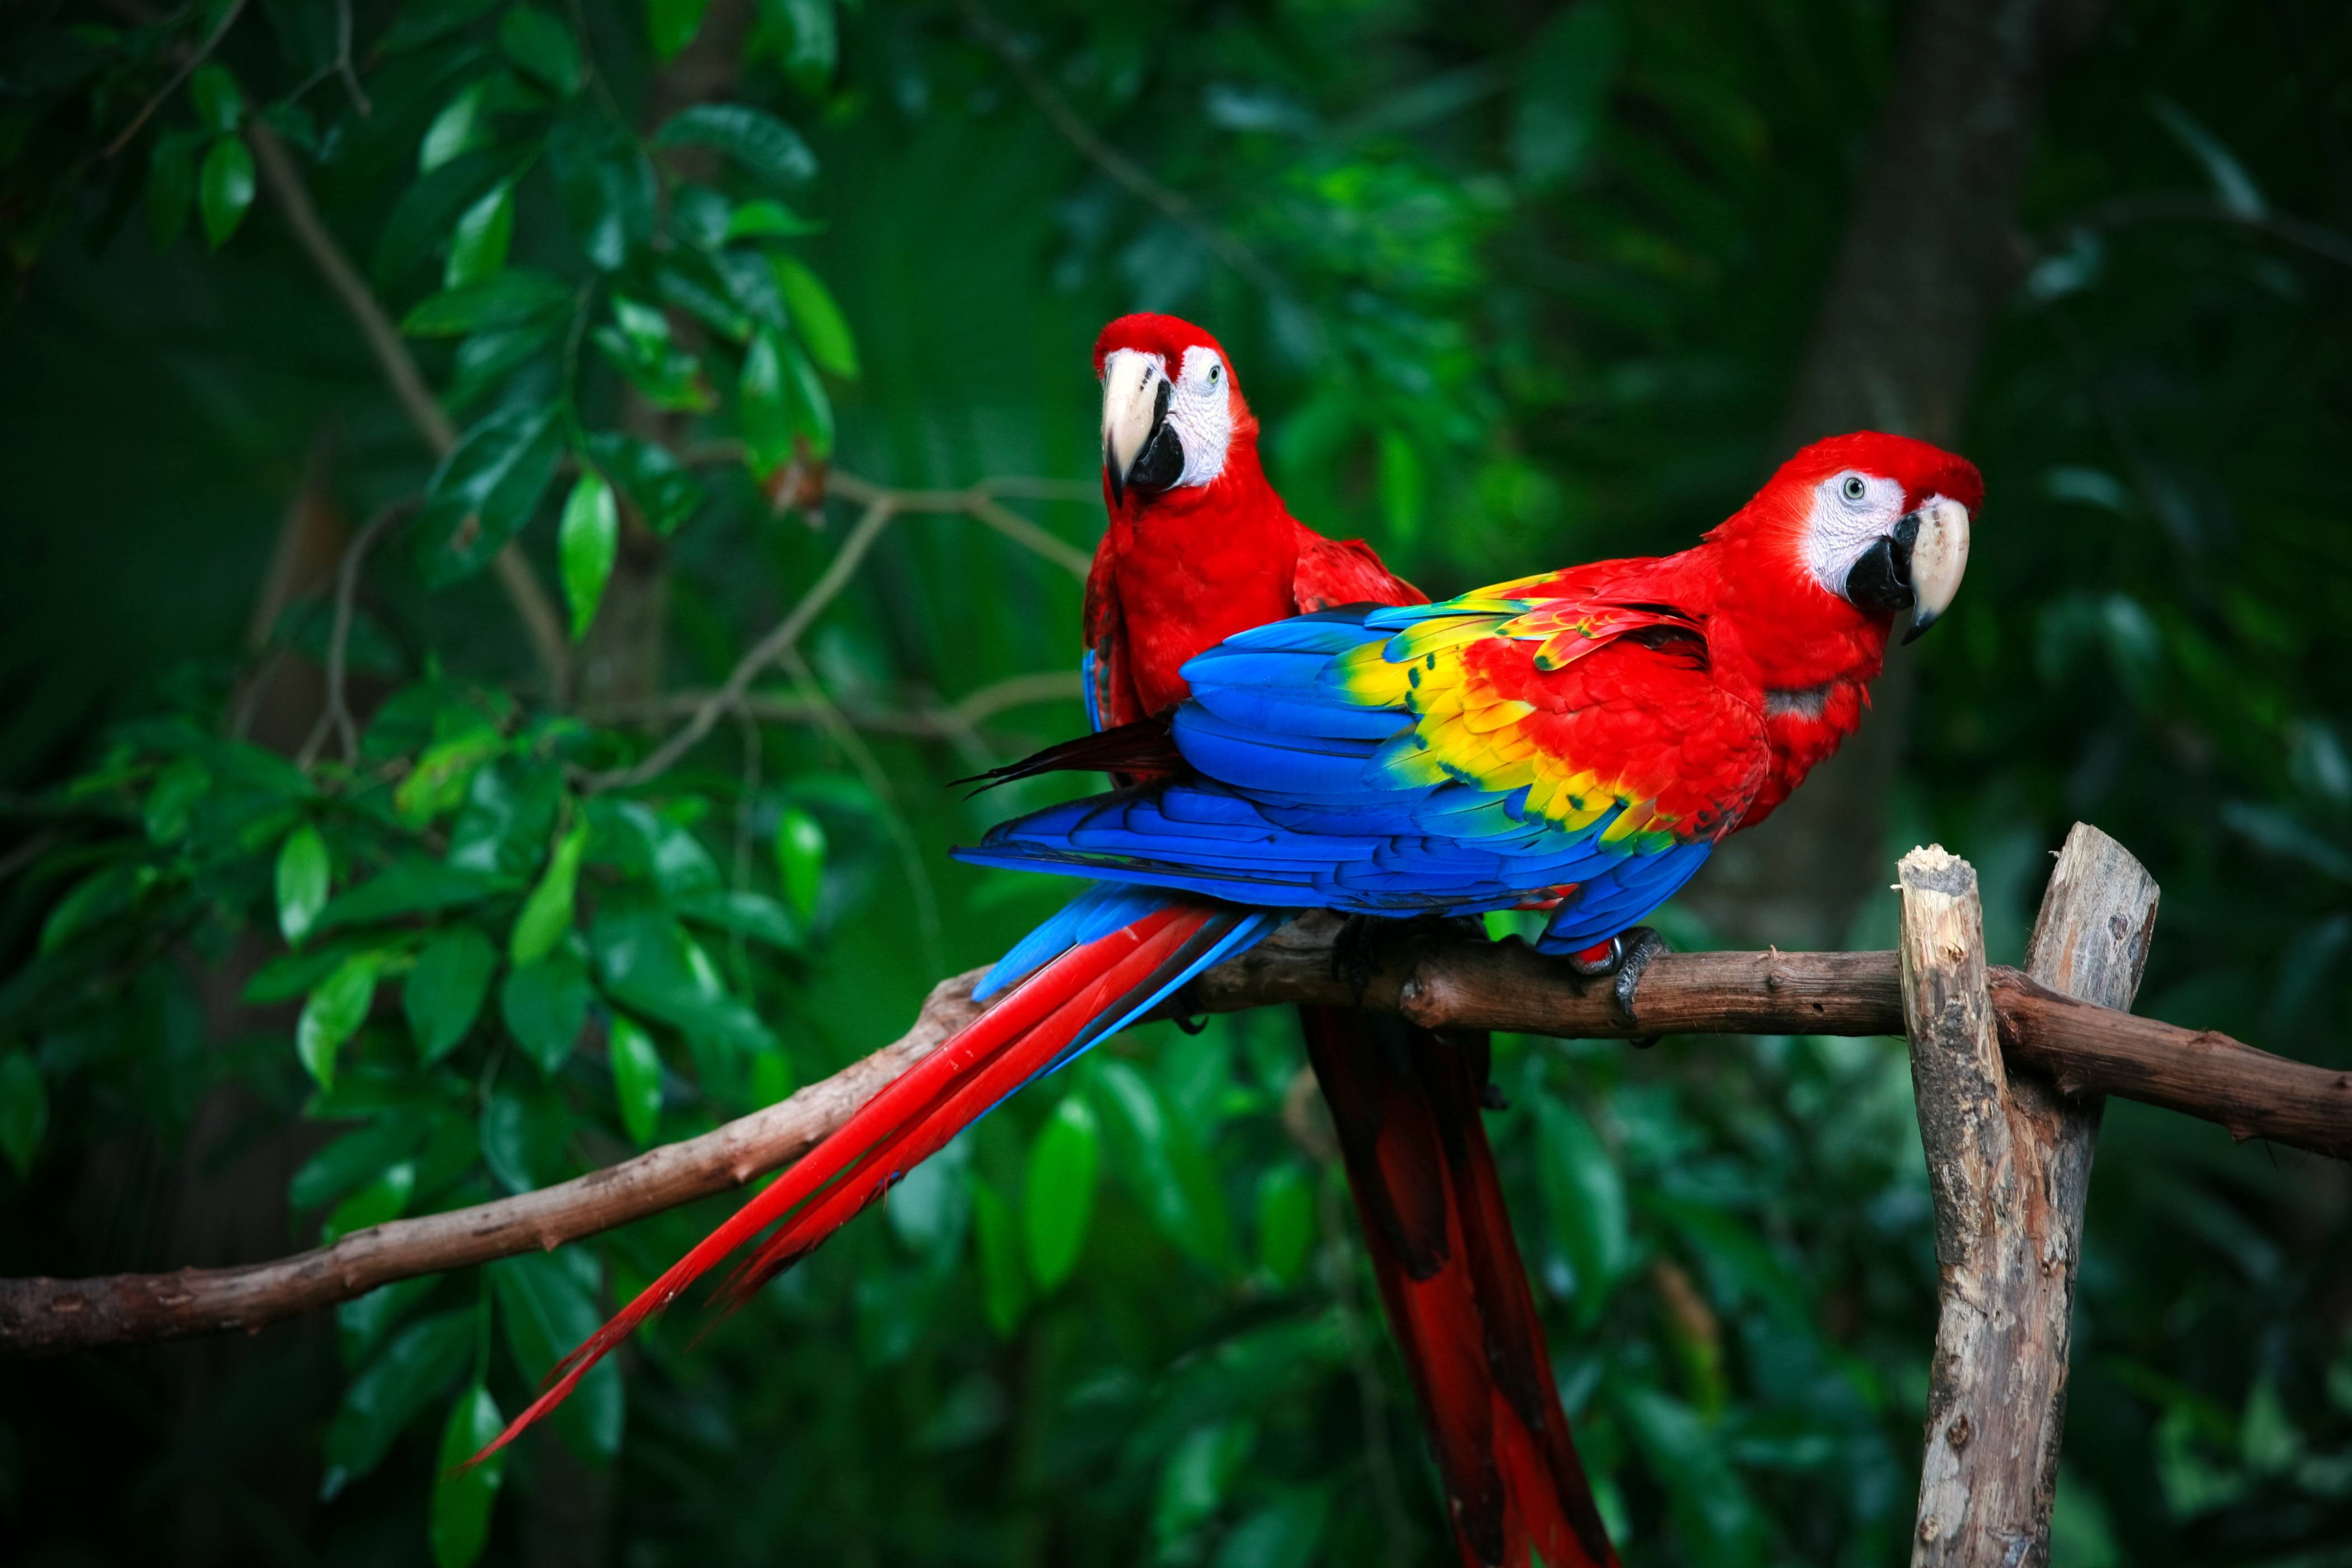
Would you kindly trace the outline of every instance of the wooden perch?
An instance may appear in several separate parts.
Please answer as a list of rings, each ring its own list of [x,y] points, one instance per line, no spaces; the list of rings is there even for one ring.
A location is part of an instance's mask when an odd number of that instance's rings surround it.
[[[1902,975],[1917,1109],[1935,1203],[1940,1301],[1913,1557],[1914,1568],[2042,1568],[2048,1559],[2084,1201],[2103,1101],[2097,1093],[2069,1095],[2028,1059],[2005,1061],[1998,1001],[1985,962],[1975,874],[1967,863],[1934,847],[1915,850],[1901,862]],[[2029,973],[2006,989],[2056,1003],[2061,986],[2084,1013],[2128,1006],[2143,973],[2158,897],[2153,879],[2119,844],[2080,823],[2072,831],[2047,890],[2028,952]]]
[[[0,1280],[0,1352],[31,1354],[244,1328],[346,1300],[389,1282],[562,1244],[744,1184],[796,1158],[971,1016],[977,970],[937,985],[907,1037],[786,1100],[707,1133],[555,1186],[452,1212],[387,1222],[307,1253],[257,1265],[71,1280]],[[1434,1028],[1499,1029],[1577,1038],[1715,1033],[1899,1035],[1904,1026],[1895,953],[1722,952],[1661,956],[1642,976],[1633,1019],[1619,1013],[1604,983],[1585,983],[1516,942],[1494,944],[1440,930],[1390,943],[1364,994],[1365,1005],[1394,1010]],[[2352,1076],[2273,1057],[2233,1041],[2082,1005],[1998,971],[1994,985],[2003,1048],[2078,1092],[2119,1093],[2221,1122],[2239,1137],[2263,1137],[2328,1153],[2352,1152]],[[1347,1004],[1351,989],[1332,973],[1333,919],[1314,914],[1202,978],[1185,996],[1192,1008],[1217,1013],[1297,1000]]]

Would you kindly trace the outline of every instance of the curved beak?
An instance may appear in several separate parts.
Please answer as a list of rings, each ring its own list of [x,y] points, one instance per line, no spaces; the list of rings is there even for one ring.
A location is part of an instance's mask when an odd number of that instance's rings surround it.
[[[1912,622],[1902,641],[1906,645],[1921,637],[1952,604],[1963,579],[1969,552],[1970,521],[1969,511],[1959,501],[1932,496],[1915,515],[1920,520],[1910,554],[1910,576],[1915,600]]]
[[[1135,350],[1118,350],[1108,356],[1104,366],[1102,430],[1105,469],[1114,506],[1123,503],[1128,489],[1151,494],[1172,486],[1182,473],[1185,460],[1181,439],[1167,417],[1171,394],[1171,384],[1156,357]]]
[[[1912,624],[1902,640],[1906,645],[1922,636],[1951,605],[1964,575],[1969,549],[1969,513],[1958,501],[1933,495],[1916,510],[1904,514],[1888,535],[1875,541],[1849,571],[1844,595],[1860,609],[1887,615],[1907,607],[1913,610]]]

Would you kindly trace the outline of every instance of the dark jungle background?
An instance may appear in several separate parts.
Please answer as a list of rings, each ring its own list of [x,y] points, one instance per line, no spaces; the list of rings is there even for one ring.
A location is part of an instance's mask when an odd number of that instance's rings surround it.
[[[945,781],[1076,730],[1076,561],[1099,530],[1092,336],[1127,309],[1181,311],[1228,344],[1294,509],[1442,591],[1693,540],[1805,437],[1861,425],[1914,430],[1972,455],[1989,482],[1971,576],[1949,625],[1896,659],[1855,752],[1665,917],[1681,945],[1886,945],[1892,858],[1932,837],[1981,868],[1994,959],[2013,962],[2065,827],[2093,820],[2148,862],[2164,899],[2141,1010],[2345,1068],[2352,980],[2352,10],[2319,0],[1580,0],[1567,6],[1322,0],[1163,5],[802,0],[19,0],[0,13],[0,1273],[57,1275],[263,1259],[375,1223],[543,1185],[765,1104],[896,1037],[934,979],[992,957],[1062,893],[956,867],[944,851],[1034,795],[965,802]],[[1327,1141],[1285,1101],[1303,1063],[1287,1015],[1141,1030],[1009,1106],[702,1342],[691,1304],[640,1339],[499,1469],[446,1473],[577,1336],[725,1211],[719,1199],[548,1255],[404,1284],[257,1334],[9,1365],[0,1379],[0,1553],[12,1563],[1426,1564],[1449,1561],[1437,1496]],[[1885,1564],[1906,1552],[1934,1302],[1928,1197],[1898,1042],[1806,1038],[1496,1043],[1509,1111],[1490,1118],[1581,1445],[1630,1564]],[[2352,1563],[2352,1191],[2342,1167],[2121,1103],[2109,1108],[2089,1215],[2054,1559],[2063,1567]],[[799,603],[815,615],[674,766],[615,783]],[[868,514],[873,488],[954,489],[1005,476],[990,506]]]

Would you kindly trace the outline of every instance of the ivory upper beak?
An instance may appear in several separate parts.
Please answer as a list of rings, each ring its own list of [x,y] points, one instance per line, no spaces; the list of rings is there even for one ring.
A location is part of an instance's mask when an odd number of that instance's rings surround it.
[[[1969,551],[1970,521],[1968,508],[1948,498],[1933,497],[1919,510],[1919,531],[1912,548],[1910,575],[1915,599],[1913,620],[1903,640],[1906,644],[1920,637],[1952,604],[1964,576]]]
[[[1102,437],[1105,466],[1116,500],[1123,495],[1127,479],[1153,432],[1157,416],[1158,385],[1163,374],[1155,357],[1129,348],[1113,352],[1105,361],[1103,378]]]

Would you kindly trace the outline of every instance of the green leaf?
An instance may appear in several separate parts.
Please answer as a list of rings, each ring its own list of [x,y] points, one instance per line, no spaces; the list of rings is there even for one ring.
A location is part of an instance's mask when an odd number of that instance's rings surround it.
[[[446,289],[457,290],[490,279],[506,266],[514,222],[514,197],[511,184],[501,183],[479,200],[460,217],[453,234],[443,281]]]
[[[1312,1177],[1297,1163],[1287,1162],[1267,1170],[1260,1182],[1257,1203],[1259,1261],[1268,1274],[1286,1287],[1296,1282],[1303,1268],[1314,1239],[1315,1217]]]
[[[559,1070],[572,1050],[586,1023],[591,996],[584,963],[570,948],[559,948],[533,963],[510,970],[500,989],[501,1015],[512,1037],[550,1076]]]
[[[799,806],[787,806],[780,813],[773,847],[779,879],[789,904],[805,925],[814,921],[828,846],[824,828],[814,816]]]
[[[279,851],[275,868],[275,887],[279,930],[289,946],[299,946],[317,923],[331,894],[331,867],[326,841],[314,825],[304,823],[287,837]]]
[[[331,900],[312,928],[317,931],[458,907],[473,903],[515,886],[509,879],[457,868],[420,857],[399,860],[377,877]]]
[[[572,291],[553,275],[533,269],[517,268],[427,298],[411,310],[402,322],[404,331],[415,335],[457,335],[482,330],[520,325],[566,310],[572,301]]]
[[[562,577],[571,614],[572,639],[583,638],[593,621],[617,554],[618,514],[613,489],[592,467],[582,471],[565,504],[559,531],[559,552]]]
[[[710,0],[647,0],[647,37],[657,58],[667,62],[690,46],[699,31]]]
[[[494,142],[495,135],[487,102],[491,79],[486,76],[468,84],[446,103],[429,125],[418,146],[418,174],[429,174],[465,153],[481,150]]]
[[[592,335],[594,343],[655,407],[676,412],[706,412],[716,405],[716,395],[698,357],[671,346],[666,339],[657,345],[649,345],[610,327],[599,327]]]
[[[1076,1264],[1091,1216],[1101,1143],[1095,1114],[1082,1094],[1075,1091],[1060,1101],[1030,1151],[1024,1190],[1024,1231],[1032,1272],[1048,1292],[1064,1280]]]
[[[108,867],[83,879],[55,906],[43,926],[38,950],[43,956],[55,952],[81,932],[131,909],[158,877],[155,868],[140,863]]]
[[[518,182],[536,153],[492,148],[457,155],[408,186],[394,204],[376,244],[372,263],[374,277],[387,287],[398,284],[441,243],[462,215],[498,184]]]
[[[823,281],[797,258],[778,254],[771,258],[771,265],[799,338],[815,364],[824,371],[848,379],[856,379],[860,370],[854,339],[845,319]]]
[[[505,409],[473,426],[432,478],[424,512],[415,528],[420,569],[428,586],[441,587],[481,570],[528,521],[554,479],[563,453],[555,405]],[[477,289],[491,288],[517,274],[509,270]]]
[[[1576,1276],[1577,1306],[1580,1321],[1592,1322],[1611,1289],[1630,1264],[1632,1249],[1624,1180],[1605,1146],[1582,1114],[1547,1094],[1536,1098],[1541,1150],[1540,1173],[1552,1227]]]
[[[548,152],[559,195],[572,226],[591,263],[608,272],[621,267],[633,248],[645,246],[653,234],[657,190],[656,174],[634,137],[619,124],[584,106],[559,121],[549,138]]]
[[[467,785],[465,805],[451,828],[446,864],[467,870],[493,875],[526,875],[536,869],[549,850],[564,798],[562,772],[537,758],[509,754],[494,759],[475,771]]]
[[[747,1054],[775,1048],[775,1038],[751,1008],[728,992],[706,952],[689,938],[673,917],[657,910],[641,908],[600,910],[589,937],[604,992],[617,1004],[676,1026],[699,1040]]]
[[[605,474],[653,532],[666,537],[673,532],[699,508],[705,493],[699,481],[663,446],[614,431],[589,436],[586,445],[591,461]]]
[[[330,1246],[344,1236],[396,1218],[404,1212],[415,1190],[418,1172],[415,1162],[404,1161],[386,1169],[373,1182],[353,1194],[330,1214],[321,1227],[319,1245]]]
[[[173,844],[187,835],[193,806],[212,788],[211,773],[195,757],[183,757],[164,767],[157,776],[143,805],[143,824],[150,838],[159,844]]]
[[[506,1453],[502,1450],[471,1468],[466,1463],[503,1430],[502,1414],[485,1387],[478,1382],[460,1391],[445,1425],[429,1508],[428,1536],[436,1568],[471,1568],[486,1544],[492,1510],[502,1481]]]
[[[21,1176],[27,1175],[46,1129],[48,1111],[45,1083],[37,1063],[28,1052],[16,1051],[0,1058],[0,1148]]]
[[[321,1500],[331,1500],[351,1482],[370,1473],[387,1453],[402,1428],[430,1405],[460,1373],[476,1345],[478,1310],[467,1307],[419,1321],[396,1337],[383,1355],[350,1382],[325,1438],[326,1470],[321,1486]]]
[[[1158,1089],[1129,1062],[1111,1060],[1101,1063],[1096,1078],[1119,1123],[1111,1139],[1122,1173],[1161,1232],[1190,1255],[1213,1268],[1223,1268],[1231,1263],[1230,1228],[1221,1184],[1188,1125],[1165,1104]]]
[[[799,216],[782,203],[767,198],[758,198],[734,208],[729,216],[720,237],[725,241],[768,237],[802,237],[824,232],[825,225]]]
[[[518,968],[533,964],[551,952],[572,929],[578,872],[589,838],[589,818],[580,811],[554,847],[546,871],[526,900],[510,931],[509,958]]]
[[[411,50],[455,30],[500,5],[503,0],[417,0],[400,8],[396,19],[378,47],[388,55]]]
[[[1009,1204],[987,1183],[975,1177],[971,1179],[975,1243],[982,1276],[984,1314],[1000,1337],[1010,1338],[1018,1327],[1029,1303],[1030,1289],[1023,1259],[1018,1224]]]
[[[789,41],[782,61],[788,75],[804,89],[814,92],[823,88],[831,79],[838,60],[838,38],[835,0],[777,0],[777,5],[789,26]]]
[[[814,154],[798,132],[772,114],[742,103],[704,103],[687,108],[663,125],[653,140],[656,146],[706,145],[726,154],[754,177],[776,184],[795,184],[812,178],[818,167]]]
[[[536,1386],[562,1356],[593,1334],[605,1316],[594,1301],[595,1263],[589,1254],[575,1252],[527,1254],[488,1265],[508,1346],[528,1386]],[[608,1458],[618,1451],[623,1430],[624,1395],[618,1363],[609,1358],[589,1372],[552,1419],[562,1436],[586,1458]]]
[[[1308,1568],[1319,1548],[1329,1510],[1330,1494],[1318,1488],[1288,1488],[1282,1498],[1253,1512],[1226,1536],[1214,1560],[1213,1568]]]
[[[422,1064],[430,1066],[454,1050],[468,1033],[480,1012],[499,958],[494,945],[477,927],[460,924],[441,931],[424,948],[404,981],[404,1005]]]
[[[609,1039],[609,1051],[618,1110],[624,1127],[639,1148],[649,1146],[654,1141],[662,1103],[661,1062],[655,1042],[646,1029],[625,1015],[614,1015]]]
[[[202,165],[198,184],[198,205],[207,240],[215,250],[233,235],[251,205],[255,193],[255,167],[250,151],[240,139],[224,136],[213,143]]]
[[[406,826],[421,829],[458,805],[469,793],[471,777],[506,747],[503,738],[488,718],[473,714],[470,722],[436,726],[436,741],[425,749],[395,790],[393,804],[396,815]]]
[[[803,944],[799,931],[783,907],[764,895],[746,889],[694,893],[675,900],[677,910],[690,921],[772,944],[786,951],[798,951]]]
[[[1654,1388],[1634,1384],[1620,1394],[1618,1403],[1649,1470],[1665,1491],[1668,1514],[1682,1542],[1685,1560],[1738,1568],[1765,1562],[1765,1520],[1724,1448],[1721,1428],[1705,1421],[1693,1408]]]
[[[583,82],[582,60],[576,42],[566,25],[550,13],[529,5],[518,5],[509,11],[499,26],[499,44],[509,59],[523,72],[560,93],[569,95],[578,90]]]
[[[393,1328],[437,1284],[439,1276],[425,1276],[394,1282],[341,1304],[336,1310],[338,1344],[344,1366],[354,1371],[364,1365]]]
[[[215,61],[200,66],[189,79],[188,89],[198,123],[205,130],[218,135],[229,135],[238,129],[244,111],[244,98],[230,71]]]
[[[194,132],[181,130],[165,132],[157,139],[151,154],[149,179],[145,193],[146,211],[151,231],[158,250],[168,250],[184,229],[196,198],[196,170],[194,150],[201,138]]]
[[[297,1211],[310,1211],[334,1201],[415,1154],[433,1135],[431,1116],[411,1112],[381,1116],[328,1144],[299,1166],[289,1184],[289,1201]]]
[[[299,1059],[322,1089],[332,1089],[336,1053],[366,1020],[373,997],[381,956],[375,950],[357,953],[345,960],[308,997],[298,1022],[296,1046]]]
[[[1617,79],[1622,51],[1619,16],[1611,6],[1587,4],[1562,7],[1543,26],[1519,60],[1519,86],[1510,148],[1521,176],[1530,186],[1540,188],[1568,178],[1581,165],[1605,121],[1609,93]]]

